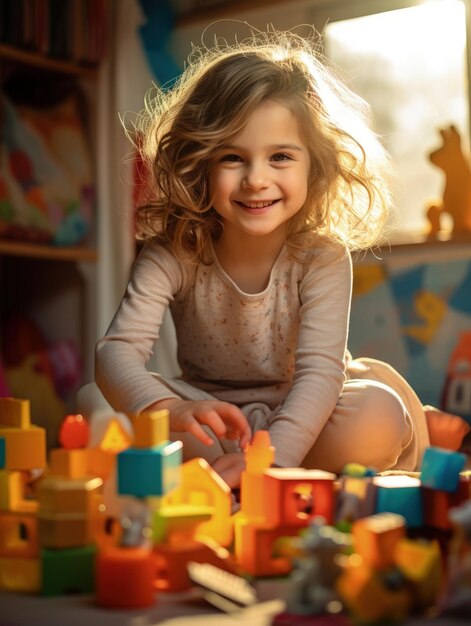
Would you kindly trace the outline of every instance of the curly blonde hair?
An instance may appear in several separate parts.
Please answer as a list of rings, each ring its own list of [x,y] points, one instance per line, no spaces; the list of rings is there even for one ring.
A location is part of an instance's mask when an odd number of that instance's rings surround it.
[[[150,176],[147,199],[137,212],[137,236],[141,239],[154,237],[171,248],[177,256],[191,258],[199,262],[211,262],[211,240],[220,237],[223,228],[213,206],[207,179],[211,162],[218,150],[235,139],[256,107],[266,100],[274,100],[289,108],[295,115],[310,155],[311,167],[307,198],[302,208],[288,221],[287,244],[292,251],[308,249],[320,240],[339,242],[351,249],[368,248],[380,242],[390,206],[387,182],[388,158],[379,139],[370,127],[368,106],[339,80],[318,53],[317,37],[301,37],[291,31],[274,31],[252,34],[251,38],[232,46],[227,44],[194,50],[184,72],[170,90],[156,88],[147,94],[144,111],[140,114],[135,130],[140,138],[139,149]]]

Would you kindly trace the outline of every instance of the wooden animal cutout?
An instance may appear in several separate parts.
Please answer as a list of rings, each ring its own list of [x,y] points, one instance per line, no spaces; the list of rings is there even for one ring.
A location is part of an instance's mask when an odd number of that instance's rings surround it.
[[[429,154],[429,160],[445,173],[445,182],[441,204],[432,204],[427,211],[427,216],[429,223],[429,236],[434,237],[443,225],[441,219],[443,213],[449,214],[453,220],[452,235],[471,235],[471,169],[468,157],[463,153],[461,145],[461,138],[455,126],[452,125],[439,131],[442,138],[442,145]]]

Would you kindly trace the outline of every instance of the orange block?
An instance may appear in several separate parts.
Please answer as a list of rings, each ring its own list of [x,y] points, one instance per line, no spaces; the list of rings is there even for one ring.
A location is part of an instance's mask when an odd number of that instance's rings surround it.
[[[102,607],[121,609],[129,609],[142,608],[154,605],[156,598],[154,583],[154,557],[150,551],[140,548],[120,548],[116,547],[104,550],[98,554],[96,578],[97,586],[97,603]]]
[[[25,499],[25,485],[22,473],[17,471],[0,470],[0,510],[17,512],[32,513],[38,511],[38,501],[30,499]]]
[[[164,410],[149,412],[143,412],[137,415],[130,415],[134,430],[134,436],[133,447],[142,448],[146,448],[156,446],[169,440],[169,410]]]
[[[30,592],[32,593],[39,592],[41,588],[41,563],[39,559],[11,558],[2,558],[0,561],[0,590],[20,592]]]
[[[84,546],[94,543],[94,529],[93,518],[83,514],[71,513],[49,514],[40,512],[38,516],[39,528],[39,543],[42,548],[68,548]]]
[[[68,449],[64,448],[57,448],[50,451],[49,468],[50,470],[49,475],[60,476],[70,478],[82,478],[88,475],[88,456],[89,450],[85,448]]]
[[[88,477],[72,479],[49,475],[42,479],[39,483],[37,491],[39,506],[41,514],[49,514],[56,513],[88,515],[95,511],[102,502],[102,490],[103,482],[101,478],[96,477],[92,478]]]
[[[23,429],[29,428],[31,424],[30,417],[30,404],[29,400],[24,400],[8,397],[4,398],[0,398],[0,425]]]
[[[32,425],[26,428],[21,428],[5,426],[0,426],[0,436],[5,439],[6,456],[4,469],[11,470],[27,470],[39,468],[44,468],[46,465],[46,440],[45,429]]]
[[[88,463],[87,470],[87,474],[90,476],[96,476],[105,481],[110,477],[116,466],[116,454],[103,450],[99,447],[87,448],[88,453],[87,458]]]
[[[452,526],[449,517],[449,509],[457,507],[470,498],[470,477],[463,474],[460,478],[457,490],[451,493],[437,490],[422,486],[422,496],[424,516],[424,522],[426,526],[445,530],[449,530]]]
[[[352,528],[353,543],[355,551],[360,554],[366,565],[379,570],[383,570],[393,565],[396,546],[401,539],[405,537],[406,530],[405,519],[400,515],[392,513],[381,513],[357,520],[353,523]]]
[[[17,558],[32,559],[37,558],[39,554],[38,529],[38,522],[36,514],[5,512],[0,512],[0,557],[13,559]]]

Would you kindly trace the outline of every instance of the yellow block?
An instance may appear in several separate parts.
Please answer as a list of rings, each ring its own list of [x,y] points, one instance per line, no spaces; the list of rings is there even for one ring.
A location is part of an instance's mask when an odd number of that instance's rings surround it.
[[[39,468],[44,468],[46,465],[46,438],[45,429],[32,425],[26,428],[0,426],[0,436],[5,439],[6,456],[4,469],[11,470],[27,470]]]
[[[149,448],[169,440],[169,413],[167,409],[151,412],[143,412],[137,415],[130,415],[134,430],[134,439],[133,446],[137,448]]]
[[[18,428],[27,428],[31,425],[30,418],[30,404],[29,400],[23,400],[12,398],[0,398],[0,425]]]
[[[442,573],[440,548],[437,541],[421,541],[404,538],[397,545],[395,551],[395,562],[397,566],[404,575],[413,585],[415,591],[414,595],[414,599],[417,605],[421,608],[425,608],[434,604],[437,599],[441,589]]]
[[[27,513],[37,511],[39,503],[35,500],[26,500],[24,497],[24,484],[21,472],[17,471],[0,470],[0,510],[6,511],[23,512]]]
[[[117,419],[112,418],[109,423],[104,435],[98,446],[104,451],[116,454],[128,448],[131,444],[131,436],[125,430]]]
[[[73,479],[78,478],[82,478],[88,475],[88,456],[89,450],[85,448],[81,449],[73,449],[57,448],[50,451],[50,475],[67,477]]]
[[[41,567],[40,560],[34,559],[0,559],[0,590],[27,592],[38,592],[41,588]]]
[[[103,481],[100,477],[71,479],[54,476],[46,476],[39,483],[37,492],[40,514],[50,514],[61,513],[80,514],[87,515],[94,511],[102,500],[102,489]]]

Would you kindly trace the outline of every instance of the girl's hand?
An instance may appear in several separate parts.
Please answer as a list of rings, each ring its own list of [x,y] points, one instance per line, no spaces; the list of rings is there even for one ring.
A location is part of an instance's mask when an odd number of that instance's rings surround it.
[[[222,456],[212,463],[212,467],[231,488],[235,488],[240,486],[241,473],[244,471],[246,466],[245,461],[245,456],[243,452],[238,452],[234,453],[229,453]]]
[[[202,427],[202,425],[208,426],[214,433],[218,439],[224,438],[238,441],[242,449],[248,444],[251,438],[251,429],[244,414],[236,405],[216,400],[191,401],[174,398],[156,402],[145,411],[168,409],[170,430],[177,432],[189,432],[202,442],[208,445],[212,445],[214,441]]]

